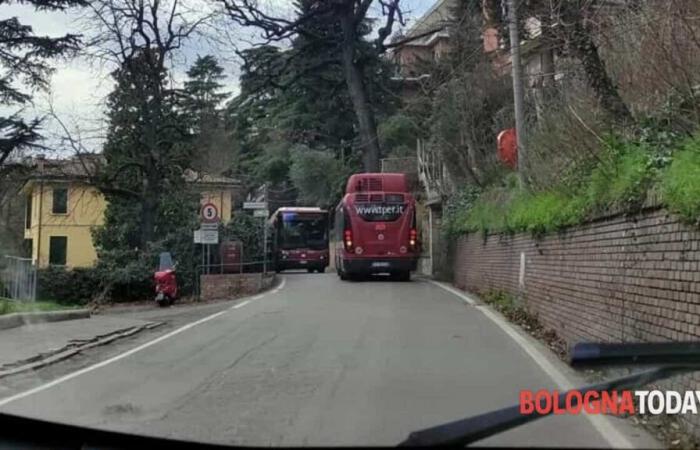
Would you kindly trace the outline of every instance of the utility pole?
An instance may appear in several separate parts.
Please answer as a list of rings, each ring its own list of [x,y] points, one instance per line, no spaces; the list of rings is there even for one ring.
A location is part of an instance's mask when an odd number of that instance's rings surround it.
[[[267,226],[267,216],[263,217],[262,216],[263,236],[263,277],[267,272],[268,245]],[[265,183],[264,188],[264,201],[267,206],[268,200],[268,185],[269,184]],[[265,210],[269,213],[269,210]]]
[[[521,189],[525,187],[526,183],[526,167],[527,155],[524,143],[524,94],[520,48],[520,42],[518,30],[517,10],[516,2],[520,0],[507,0],[507,18],[509,26],[509,30],[511,53],[511,60],[514,98],[514,109],[517,146],[517,163],[518,175]]]

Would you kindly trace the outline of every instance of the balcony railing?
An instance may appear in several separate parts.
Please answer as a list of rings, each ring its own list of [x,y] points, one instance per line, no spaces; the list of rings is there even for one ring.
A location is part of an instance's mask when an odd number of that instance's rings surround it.
[[[417,141],[417,157],[419,178],[424,187],[428,203],[441,202],[443,197],[450,192],[451,183],[445,165],[437,152],[428,146],[419,138]]]

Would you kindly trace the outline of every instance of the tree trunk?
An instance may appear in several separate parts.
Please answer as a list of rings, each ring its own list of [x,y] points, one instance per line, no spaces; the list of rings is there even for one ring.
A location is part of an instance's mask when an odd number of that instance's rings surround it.
[[[158,212],[158,206],[162,198],[161,186],[164,177],[162,171],[162,161],[163,157],[159,143],[159,138],[161,123],[163,116],[163,96],[160,83],[160,65],[149,61],[148,71],[150,84],[145,87],[141,101],[142,119],[144,123],[142,142],[144,151],[142,157],[145,168],[142,183],[142,210],[140,228],[140,250],[145,251],[149,243],[155,241],[155,230]]]
[[[551,105],[556,96],[555,75],[556,68],[555,63],[555,55],[556,39],[552,30],[552,22],[549,8],[545,8],[539,15],[541,26],[541,38],[542,46],[539,53],[540,61],[540,76],[536,83],[535,92],[537,116],[540,121],[547,110],[548,105]]]
[[[608,75],[604,63],[599,54],[598,49],[591,36],[589,31],[584,28],[580,20],[574,20],[569,31],[569,41],[572,49],[575,54],[581,61],[589,84],[594,91],[603,108],[622,122],[632,122],[632,116],[627,106],[622,99],[616,87],[611,79]]]
[[[158,187],[157,175],[150,172],[144,175],[141,207],[142,211],[141,215],[139,248],[143,251],[147,250],[147,245],[154,240],[156,220],[160,195],[160,191]]]
[[[362,73],[355,60],[356,34],[351,12],[341,15],[340,21],[344,36],[341,55],[345,79],[358,121],[364,167],[367,172],[380,172],[380,151],[375,118],[368,96]]]

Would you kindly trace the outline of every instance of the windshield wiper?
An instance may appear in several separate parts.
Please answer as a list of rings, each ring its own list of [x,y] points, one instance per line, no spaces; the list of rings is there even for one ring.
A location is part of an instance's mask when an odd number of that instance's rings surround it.
[[[606,392],[635,388],[682,373],[700,370],[700,342],[676,342],[670,343],[620,344],[584,343],[576,344],[571,353],[570,366],[578,368],[623,366],[630,367],[657,366],[651,369],[578,389],[581,394],[591,391]],[[542,414],[536,411],[530,414],[521,414],[519,404],[411,433],[399,446],[416,446],[457,445],[464,446],[550,415],[556,408],[550,408],[548,413]],[[567,400],[567,394],[559,395],[559,408],[565,409]],[[578,397],[573,395],[568,401],[571,405],[576,406]]]

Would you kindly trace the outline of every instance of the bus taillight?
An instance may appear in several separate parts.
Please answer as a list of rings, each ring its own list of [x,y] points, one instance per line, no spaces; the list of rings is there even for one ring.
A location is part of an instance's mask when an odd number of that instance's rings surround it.
[[[348,229],[344,230],[344,241],[345,247],[347,251],[352,251],[353,249],[353,241],[352,230]]]
[[[415,250],[417,243],[417,231],[414,227],[410,229],[409,238],[409,243],[412,250]]]

